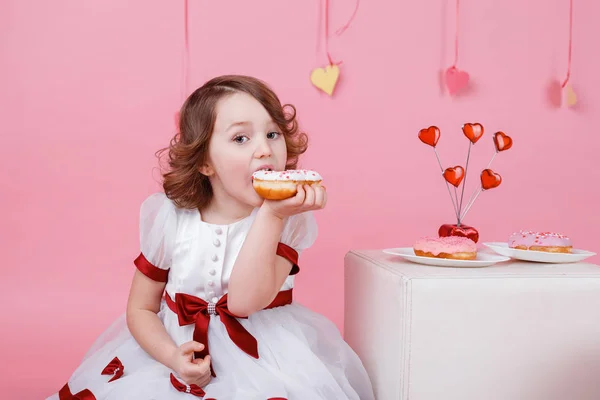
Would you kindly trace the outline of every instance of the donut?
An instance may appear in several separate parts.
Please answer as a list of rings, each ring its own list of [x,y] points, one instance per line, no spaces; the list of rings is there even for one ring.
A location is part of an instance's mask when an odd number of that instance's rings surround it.
[[[295,196],[297,192],[297,185],[302,184],[315,185],[320,185],[322,178],[320,174],[311,170],[300,169],[298,170],[289,170],[281,171],[261,170],[254,172],[252,176],[254,189],[258,195],[265,199],[272,200],[283,200]]]
[[[523,250],[538,251],[542,251],[556,253],[572,253],[572,240],[568,237],[559,233],[549,232],[537,232],[520,230],[520,231],[512,233],[509,237],[508,244],[510,248]]]
[[[413,248],[415,255],[427,257],[463,260],[472,260],[476,259],[477,253],[476,243],[469,238],[457,236],[448,236],[439,238],[427,237],[421,238],[414,243]]]

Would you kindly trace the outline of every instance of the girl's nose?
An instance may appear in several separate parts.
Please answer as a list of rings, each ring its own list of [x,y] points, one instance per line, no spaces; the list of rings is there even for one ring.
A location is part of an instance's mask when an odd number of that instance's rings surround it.
[[[261,158],[268,157],[272,155],[272,150],[270,145],[265,138],[259,142],[259,143],[257,148],[255,152],[255,157],[257,158]]]

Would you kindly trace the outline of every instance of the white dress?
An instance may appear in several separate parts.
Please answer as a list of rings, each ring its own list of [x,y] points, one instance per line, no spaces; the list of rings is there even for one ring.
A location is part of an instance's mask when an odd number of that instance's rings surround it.
[[[177,208],[163,193],[156,193],[145,199],[140,210],[140,255],[135,262],[138,269],[154,280],[166,282],[165,295],[158,315],[177,346],[194,339],[195,332],[208,341],[214,376],[209,384],[201,388],[187,385],[169,369],[148,355],[130,334],[123,315],[96,340],[66,384],[48,399],[107,400],[162,400],[175,399],[258,400],[277,399],[300,400],[374,400],[370,381],[360,360],[343,339],[334,324],[324,317],[289,299],[298,267],[297,259],[301,252],[313,244],[317,235],[316,221],[310,212],[292,216],[286,220],[277,253],[292,261],[294,267],[279,293],[287,304],[259,311],[246,318],[229,318],[223,305],[233,265],[256,214],[257,208],[247,217],[230,225],[216,225],[203,222],[198,211]],[[184,303],[182,293],[190,297],[187,320],[180,326],[176,302]],[[247,332],[230,335],[227,330],[239,322]],[[204,331],[195,320],[209,325]],[[200,306],[204,311],[196,315]]]

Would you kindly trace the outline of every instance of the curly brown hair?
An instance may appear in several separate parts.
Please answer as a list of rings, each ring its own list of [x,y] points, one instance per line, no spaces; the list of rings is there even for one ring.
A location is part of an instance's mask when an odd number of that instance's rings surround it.
[[[278,97],[266,83],[256,78],[240,75],[224,75],[210,80],[191,94],[181,107],[178,123],[178,132],[170,141],[170,145],[155,153],[160,160],[163,152],[168,152],[166,159],[169,168],[162,174],[164,192],[178,207],[190,209],[202,209],[212,200],[213,192],[208,177],[199,172],[198,168],[206,162],[209,144],[214,128],[218,101],[226,96],[239,92],[244,92],[254,97],[267,111],[284,136],[287,148],[286,170],[296,168],[299,156],[305,152],[308,146],[308,138],[305,132],[300,132],[296,118],[296,108],[290,104],[282,105]]]

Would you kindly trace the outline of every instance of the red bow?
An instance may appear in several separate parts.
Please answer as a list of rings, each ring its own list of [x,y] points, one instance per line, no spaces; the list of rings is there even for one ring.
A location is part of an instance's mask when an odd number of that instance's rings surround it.
[[[115,380],[120,378],[124,373],[124,367],[120,360],[116,357],[102,370],[101,375],[115,375],[107,382],[111,382]]]
[[[225,326],[229,336],[234,343],[243,351],[254,358],[259,358],[257,341],[242,325],[236,318],[243,318],[236,316],[229,311],[227,307],[227,293],[215,304],[209,304],[204,300],[197,297],[181,293],[175,293],[175,300],[174,302],[168,294],[165,296],[167,305],[172,311],[178,315],[178,321],[180,326],[195,324],[193,336],[194,341],[201,343],[205,346],[203,351],[195,353],[196,358],[203,358],[209,354],[208,335],[208,329],[210,321],[210,312],[220,316],[220,320]],[[292,303],[292,289],[280,291],[272,302],[265,308],[273,308],[287,305]],[[211,365],[211,372],[212,376],[216,376],[213,369]]]
[[[74,395],[71,392],[67,382],[63,387],[58,394],[60,400],[96,400],[96,398],[90,390],[86,389],[79,392]]]
[[[205,394],[204,390],[196,384],[187,385],[182,383],[176,379],[174,375],[171,372],[170,376],[170,380],[173,386],[180,392],[189,393],[194,395],[198,397],[203,397]]]
[[[208,303],[204,300],[197,297],[181,293],[177,293],[175,296],[174,308],[178,316],[178,321],[180,326],[195,324],[193,339],[198,342],[204,344],[205,349],[197,354],[197,358],[203,358],[209,354],[208,337],[208,328],[210,320],[209,309]],[[214,313],[220,316],[220,320],[225,326],[229,336],[238,347],[249,355],[255,358],[259,358],[257,341],[241,324],[236,318],[240,318],[231,313],[227,307],[227,295],[224,295],[214,307]],[[166,301],[170,301],[169,296]]]

